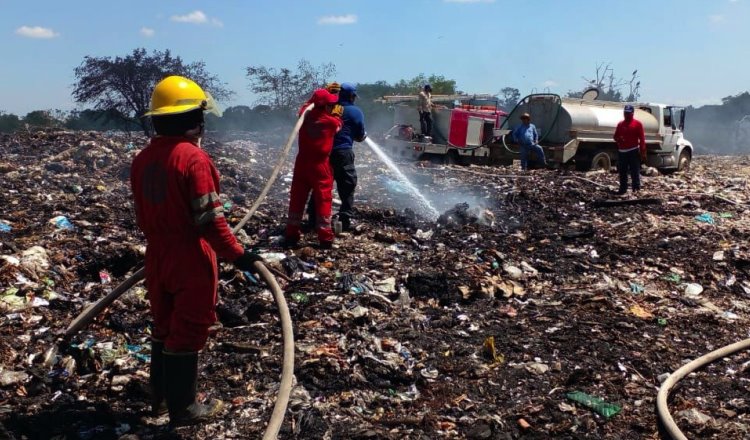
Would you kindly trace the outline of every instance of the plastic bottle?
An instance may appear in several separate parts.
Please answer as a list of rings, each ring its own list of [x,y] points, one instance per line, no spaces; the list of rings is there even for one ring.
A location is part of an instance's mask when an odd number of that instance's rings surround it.
[[[622,409],[619,405],[608,403],[599,398],[587,394],[579,391],[566,393],[567,398],[584,406],[591,409],[597,413],[608,419],[619,413]]]
[[[342,232],[343,228],[342,222],[339,220],[335,220],[333,223],[333,227],[335,235],[339,236]]]

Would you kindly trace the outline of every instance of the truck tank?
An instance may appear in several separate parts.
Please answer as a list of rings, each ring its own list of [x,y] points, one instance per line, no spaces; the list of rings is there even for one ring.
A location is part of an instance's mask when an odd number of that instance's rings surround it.
[[[540,134],[542,144],[555,145],[563,145],[576,138],[582,141],[604,141],[611,142],[616,126],[623,118],[623,108],[625,104],[601,101],[565,98],[561,98],[557,95],[531,95],[526,101],[518,105],[508,117],[509,128],[517,127],[521,122],[519,117],[525,112],[529,113]],[[643,124],[647,140],[658,140],[659,126],[657,118],[647,111],[648,107],[639,108],[636,104],[635,118]]]

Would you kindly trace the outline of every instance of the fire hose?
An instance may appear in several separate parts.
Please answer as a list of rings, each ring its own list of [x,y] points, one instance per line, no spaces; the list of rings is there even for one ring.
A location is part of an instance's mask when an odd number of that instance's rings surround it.
[[[537,143],[544,141],[552,131],[558,121],[562,106],[561,98],[557,95],[553,95],[557,97],[558,104],[551,124],[545,133],[542,133]],[[520,111],[522,106],[528,102],[530,103],[531,99],[535,94],[527,96],[517,103],[508,115],[499,128],[501,129],[509,124],[510,118],[516,111]],[[513,154],[520,154],[520,151],[513,151],[506,143],[506,136],[505,134],[501,136],[502,144],[507,151]],[[541,94],[545,96],[549,94]]]
[[[657,395],[657,412],[660,420],[663,426],[671,438],[675,440],[687,440],[687,438],[678,427],[671,415],[668,408],[667,400],[671,389],[679,381],[687,375],[704,366],[716,360],[744,350],[750,349],[750,339],[746,339],[713,351],[698,358],[681,367],[669,376],[662,384]]]
[[[272,415],[263,438],[265,440],[276,439],[283,420],[292,387],[294,355],[294,343],[291,319],[283,293],[275,278],[267,268],[261,262],[255,262],[254,267],[260,276],[272,290],[280,315],[283,339],[283,353],[282,376],[279,390]],[[105,296],[82,311],[71,323],[63,334],[63,339],[68,339],[90,323],[100,313],[122,295],[145,277],[145,268],[141,268]],[[231,231],[236,234],[243,227],[256,211],[270,190],[282,167],[306,115],[315,106],[311,103],[303,111],[298,119],[264,188],[248,212]],[[52,347],[44,356],[46,361],[53,357],[55,352]]]

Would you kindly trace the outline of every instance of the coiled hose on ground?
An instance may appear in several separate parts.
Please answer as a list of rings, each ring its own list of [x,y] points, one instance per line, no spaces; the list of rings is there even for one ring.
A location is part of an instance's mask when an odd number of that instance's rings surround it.
[[[657,411],[659,419],[665,429],[672,439],[677,440],[687,440],[687,438],[678,427],[671,415],[669,411],[667,401],[670,391],[674,385],[687,375],[704,366],[716,360],[744,350],[750,349],[750,339],[746,339],[713,351],[698,358],[681,367],[669,376],[662,384],[657,395]]]
[[[281,383],[272,415],[263,438],[265,440],[275,439],[283,422],[284,416],[291,391],[294,367],[294,341],[290,314],[282,291],[275,278],[267,268],[260,262],[255,262],[254,266],[260,276],[270,287],[278,307],[282,326],[283,346],[283,358]],[[120,284],[108,294],[82,311],[71,323],[62,335],[64,339],[70,338],[87,325],[108,306],[145,277],[145,268],[141,268]],[[256,211],[269,192],[281,169],[304,120],[305,115],[315,106],[310,104],[303,110],[294,127],[265,186],[248,212],[232,230],[235,234],[243,227]],[[45,355],[45,359],[53,357],[49,354],[52,348]]]

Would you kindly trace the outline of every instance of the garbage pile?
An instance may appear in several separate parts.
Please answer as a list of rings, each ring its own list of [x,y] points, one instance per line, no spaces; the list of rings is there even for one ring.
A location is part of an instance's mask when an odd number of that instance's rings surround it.
[[[277,245],[286,212],[292,157],[268,199],[239,236],[262,254],[287,295],[296,332],[296,382],[280,438],[601,438],[640,439],[658,435],[654,406],[659,383],[688,360],[749,335],[750,295],[749,158],[696,157],[689,173],[645,176],[641,198],[658,201],[644,205],[627,198],[607,204],[617,176],[600,171],[585,174],[538,170],[521,175],[512,167],[452,167],[425,162],[401,164],[403,171],[444,214],[438,223],[428,222],[410,210],[377,157],[359,148],[356,230],[338,236],[334,250],[318,250],[311,234],[299,249],[287,250]],[[149,417],[147,391],[150,320],[143,285],[134,287],[73,340],[61,342],[57,354],[48,349],[58,343],[57,336],[88,302],[98,299],[140,267],[145,244],[133,221],[128,179],[129,163],[146,140],[117,133],[39,132],[0,137],[0,293],[0,437],[89,439],[208,438],[260,438],[271,412],[281,370],[281,334],[271,292],[253,276],[222,265],[218,314],[221,321],[202,356],[204,394],[228,402],[226,413],[216,422],[168,433],[165,419]],[[744,353],[716,363],[681,382],[669,405],[688,438],[748,438],[746,377],[750,360]],[[236,223],[256,197],[277,159],[281,140],[257,135],[249,139],[203,142],[222,173],[222,192],[230,223]]]

